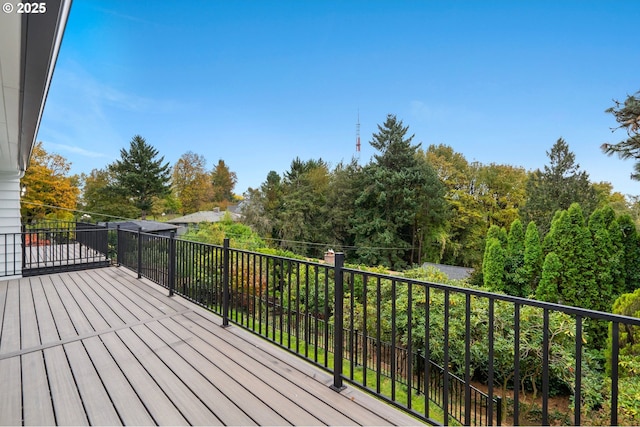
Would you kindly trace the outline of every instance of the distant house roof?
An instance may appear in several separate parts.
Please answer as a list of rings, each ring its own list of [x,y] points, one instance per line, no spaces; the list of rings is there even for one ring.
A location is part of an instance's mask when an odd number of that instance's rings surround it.
[[[167,221],[168,223],[173,224],[197,224],[203,222],[218,222],[222,220],[227,211],[213,210],[215,211],[202,211],[194,213]],[[241,217],[238,213],[229,212],[230,215],[233,220],[237,220]]]
[[[172,224],[168,224],[164,222],[160,222],[147,220],[132,220],[128,221],[111,222],[103,223],[98,223],[101,225],[106,225],[110,229],[116,229],[119,225],[121,229],[126,230],[137,231],[140,227],[142,232],[163,232],[177,230],[178,226]]]
[[[454,266],[441,264],[431,263],[425,263],[421,266],[424,268],[431,266],[439,270],[445,274],[450,278],[448,279],[458,280],[467,279],[471,275],[474,270],[473,268]]]

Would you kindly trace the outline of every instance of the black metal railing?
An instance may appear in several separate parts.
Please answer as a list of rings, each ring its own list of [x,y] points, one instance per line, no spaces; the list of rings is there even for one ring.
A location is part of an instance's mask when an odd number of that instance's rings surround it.
[[[532,422],[525,416],[532,406],[525,393],[540,393],[536,424],[548,425],[552,421],[551,396],[561,382],[565,393],[571,393],[570,415],[563,421],[577,425],[592,420],[584,417],[592,410],[599,411],[609,425],[618,425],[621,370],[621,345],[640,324],[640,319],[491,293],[476,289],[455,287],[344,267],[344,254],[336,254],[334,265],[228,248],[228,241],[221,247],[146,233],[118,230],[114,237],[118,263],[167,288],[170,295],[176,293],[221,315],[223,325],[235,323],[333,373],[332,389],[341,390],[345,380],[370,392],[425,421],[436,424],[496,425],[505,422],[516,425]],[[592,380],[586,362],[591,356],[589,330],[609,328],[608,346],[604,351],[607,362],[606,377],[600,384],[603,399],[594,405],[588,401],[586,383]],[[47,235],[31,229],[21,233],[0,236],[0,244],[18,246],[80,243],[75,234],[102,232],[95,230],[56,231]],[[484,384],[485,392],[473,387],[473,381]],[[5,272],[11,270],[11,261],[4,257]],[[85,242],[84,247],[96,250]]]
[[[119,231],[118,258],[120,264],[223,316],[223,325],[232,322],[248,329],[326,369],[334,374],[333,388],[340,390],[344,379],[429,422],[449,424],[457,420],[463,424],[494,425],[504,421],[506,416],[515,425],[525,422],[526,395],[532,388],[540,394],[538,424],[549,425],[551,388],[560,378],[573,396],[571,420],[576,425],[582,424],[584,412],[583,366],[588,345],[586,326],[600,323],[611,326],[608,379],[605,392],[608,423],[618,424],[620,326],[640,328],[640,319],[491,293],[476,289],[454,287],[343,267],[343,254],[336,254],[336,266],[162,237]],[[472,379],[486,384],[486,394],[473,387]],[[445,409],[442,414],[435,413],[432,403]],[[508,399],[497,400],[508,392]]]
[[[55,222],[51,222],[22,225],[22,232],[4,234],[0,235],[0,277],[19,275],[29,276],[39,274],[105,266],[109,264],[108,254],[108,234],[106,228],[91,224],[70,222]]]

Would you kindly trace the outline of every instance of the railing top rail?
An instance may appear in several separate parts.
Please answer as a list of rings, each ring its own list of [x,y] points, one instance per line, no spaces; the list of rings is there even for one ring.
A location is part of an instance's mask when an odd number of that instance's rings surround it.
[[[371,272],[350,268],[343,268],[344,272],[366,275],[384,280],[389,280],[402,283],[412,283],[412,285],[425,286],[440,290],[460,293],[472,296],[518,304],[522,306],[531,306],[552,311],[557,311],[576,316],[580,316],[607,321],[640,326],[640,318],[619,315],[581,308],[519,297],[502,294],[494,293],[482,290],[425,281],[380,273]]]

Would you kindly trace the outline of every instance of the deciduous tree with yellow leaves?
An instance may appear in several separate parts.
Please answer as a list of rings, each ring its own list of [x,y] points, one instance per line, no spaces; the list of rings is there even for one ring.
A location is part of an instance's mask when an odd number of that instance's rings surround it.
[[[23,222],[29,222],[47,217],[53,217],[57,219],[70,219],[74,216],[69,210],[75,209],[80,191],[78,187],[78,176],[69,174],[71,164],[61,155],[47,152],[42,146],[42,142],[38,142],[33,148],[30,160],[30,165],[21,181],[22,194],[21,201],[21,213]]]

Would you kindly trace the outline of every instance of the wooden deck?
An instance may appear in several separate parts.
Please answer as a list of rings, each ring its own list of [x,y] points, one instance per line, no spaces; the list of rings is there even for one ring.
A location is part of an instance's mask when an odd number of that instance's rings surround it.
[[[108,268],[39,276],[0,282],[0,425],[387,425],[417,425],[419,421],[351,387],[338,394],[329,388],[331,376],[300,359],[237,327],[222,328],[220,318],[178,297],[168,298],[166,290],[143,279],[139,280],[125,269]]]

